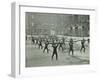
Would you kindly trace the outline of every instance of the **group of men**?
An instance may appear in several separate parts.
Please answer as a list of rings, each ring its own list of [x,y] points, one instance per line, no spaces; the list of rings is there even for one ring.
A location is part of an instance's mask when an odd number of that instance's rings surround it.
[[[80,49],[80,53],[83,49],[84,53],[86,48],[85,46],[85,42],[88,41],[89,44],[89,39],[85,40],[84,38],[81,40],[74,41],[74,39],[70,38],[70,40],[68,41],[64,38],[60,39],[56,38],[44,38],[38,37],[40,38],[32,37],[32,42],[34,45],[38,45],[39,50],[40,49],[43,49],[43,54],[47,49],[47,53],[49,53],[49,49],[50,45],[49,47],[50,44],[53,49],[51,58],[53,61],[54,54],[56,56],[56,60],[58,60],[58,48],[60,51],[61,49],[63,53],[64,49],[64,45],[65,47],[67,42],[69,47],[68,50],[68,54],[71,55],[70,53],[72,52],[72,55],[74,55],[74,43],[80,41],[81,45]]]

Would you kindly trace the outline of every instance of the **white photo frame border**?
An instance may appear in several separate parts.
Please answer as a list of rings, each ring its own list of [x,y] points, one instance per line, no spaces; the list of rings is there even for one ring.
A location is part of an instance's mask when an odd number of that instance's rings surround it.
[[[13,49],[12,52],[12,63],[11,61],[12,65],[12,76],[16,77],[27,76],[45,75],[52,75],[58,73],[56,74],[60,74],[71,73],[69,72],[74,73],[74,72],[76,73],[83,72],[96,71],[96,55],[92,54],[96,52],[95,49],[95,40],[96,42],[95,34],[96,36],[95,30],[96,32],[95,25],[95,9],[91,8],[91,9],[82,8],[78,8],[66,7],[68,8],[62,7],[54,7],[50,6],[52,7],[44,6],[34,6],[30,4],[13,3],[12,4],[12,15],[13,13],[12,20],[12,47],[16,49]],[[61,66],[44,67],[37,67],[29,68],[25,68],[25,12],[34,12],[49,13],[66,14],[77,14],[77,13],[81,15],[82,14],[86,15],[90,15],[90,41],[91,39],[90,48],[90,65],[77,65],[69,66],[71,65]]]

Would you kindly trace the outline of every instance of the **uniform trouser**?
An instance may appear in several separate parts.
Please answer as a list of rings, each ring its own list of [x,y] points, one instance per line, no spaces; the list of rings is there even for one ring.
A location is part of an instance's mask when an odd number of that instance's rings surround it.
[[[58,56],[57,52],[53,52],[52,56],[52,60],[55,54],[56,56],[56,60],[58,60]]]
[[[44,53],[46,49],[48,54],[49,52],[48,48],[44,48],[43,53]]]
[[[74,54],[74,50],[73,49],[69,49],[69,56],[71,51],[72,51],[72,56]]]

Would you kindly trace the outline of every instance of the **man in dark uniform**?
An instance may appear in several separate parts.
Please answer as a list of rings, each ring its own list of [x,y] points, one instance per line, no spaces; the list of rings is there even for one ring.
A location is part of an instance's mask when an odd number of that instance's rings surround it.
[[[81,47],[80,51],[82,51],[83,48],[85,53],[85,40],[83,40],[85,39],[81,40]]]
[[[35,43],[35,39],[36,38],[32,37],[32,41],[33,45]]]
[[[48,54],[49,53],[49,49],[48,48],[49,42],[47,41],[45,42],[45,46],[43,52],[44,53],[46,49]]]
[[[42,44],[42,40],[39,40],[38,46],[39,44],[39,50],[41,48],[42,49],[43,48]]]
[[[72,55],[74,55],[73,44],[73,39],[71,37],[69,44],[69,56],[71,51],[72,51]]]
[[[56,56],[56,60],[58,60],[58,56],[57,51],[58,44],[53,43],[52,48],[53,46],[53,51],[52,58],[52,60],[55,54]]]
[[[87,39],[89,45],[90,42],[90,39]]]
[[[26,36],[26,41],[27,39],[27,34]]]

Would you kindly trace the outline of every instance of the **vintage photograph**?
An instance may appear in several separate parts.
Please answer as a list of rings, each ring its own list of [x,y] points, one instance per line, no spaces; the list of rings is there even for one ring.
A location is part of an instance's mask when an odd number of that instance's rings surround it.
[[[25,12],[25,67],[37,67],[48,66],[52,66],[77,65],[81,65],[90,64],[90,17],[89,15],[75,14],[67,14],[53,13],[49,13]]]

